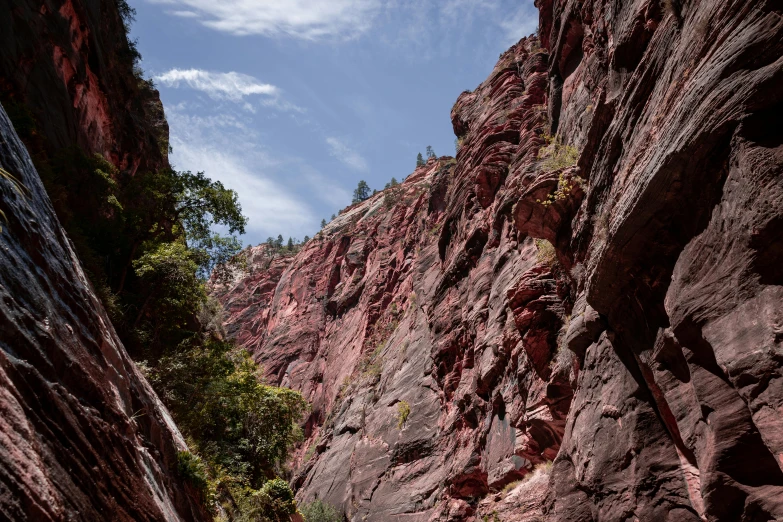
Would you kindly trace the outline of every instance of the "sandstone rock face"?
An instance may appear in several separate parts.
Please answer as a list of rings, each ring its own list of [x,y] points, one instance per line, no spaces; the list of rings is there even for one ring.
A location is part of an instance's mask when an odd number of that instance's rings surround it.
[[[302,502],[318,497],[343,509],[352,520],[467,520],[496,507],[477,505],[481,498],[525,477],[536,465],[555,459],[564,431],[575,375],[571,352],[558,352],[556,339],[572,297],[564,272],[540,260],[533,239],[517,233],[512,214],[518,188],[506,179],[512,165],[521,170],[535,162],[545,113],[535,108],[546,103],[547,55],[525,41],[508,52],[489,80],[473,93],[462,94],[452,115],[463,142],[457,158],[430,160],[403,183],[341,213],[293,259],[250,262],[252,273],[216,293],[227,307],[227,329],[255,354],[271,381],[300,390],[314,406],[306,425],[307,441],[298,452],[295,482]],[[544,498],[546,480],[537,479],[539,497]]]
[[[459,97],[450,117],[461,146],[456,159],[442,158],[416,170],[403,184],[344,211],[297,255],[286,269],[238,279],[223,302],[242,304],[227,320],[236,335],[264,366],[270,380],[302,391],[314,405],[292,479],[301,501],[319,497],[343,509],[350,520],[659,521],[763,521],[783,519],[783,251],[780,239],[783,228],[783,5],[765,0],[679,1],[538,0],[541,37],[523,40],[504,54],[486,82]],[[275,291],[254,304],[247,292],[260,280]]]
[[[15,134],[4,111],[0,109],[0,167],[17,177],[23,186],[18,192],[5,178],[0,180],[0,209],[5,215],[0,236],[0,451],[0,519],[14,521],[112,520],[133,521],[156,521],[201,520],[206,518],[177,475],[177,451],[187,447],[162,404],[128,357],[55,216],[50,203],[26,150]]]
[[[35,122],[35,130],[32,136],[21,135],[34,154],[42,150],[51,155],[64,148],[77,147],[88,153],[100,153],[121,170],[132,174],[139,170],[154,170],[167,164],[168,128],[157,91],[133,71],[133,52],[128,43],[116,2],[107,0],[12,0],[0,6],[0,98],[10,108],[23,105]]]

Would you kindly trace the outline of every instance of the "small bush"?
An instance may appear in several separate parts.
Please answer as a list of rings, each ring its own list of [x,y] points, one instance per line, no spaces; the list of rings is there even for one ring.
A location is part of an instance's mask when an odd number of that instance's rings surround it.
[[[547,142],[547,145],[541,148],[538,154],[538,158],[542,160],[542,167],[546,170],[553,171],[562,169],[576,165],[579,157],[579,152],[575,147],[563,144],[561,140],[558,136],[551,136],[545,135],[544,138]]]
[[[300,512],[303,516],[306,522],[343,522],[343,517],[333,506],[318,499],[317,499],[312,502],[301,507]]]
[[[410,405],[405,401],[400,401],[398,404],[397,419],[398,423],[397,424],[398,429],[402,429],[406,422],[411,412]]]
[[[200,457],[187,451],[178,451],[177,471],[179,476],[187,483],[188,483],[202,495],[202,500],[206,501],[210,498],[209,475],[206,465]]]
[[[293,492],[286,481],[278,478],[266,482],[259,490],[245,489],[244,494],[237,496],[236,500],[238,508],[238,514],[234,517],[234,522],[288,522],[292,514],[296,513],[297,507]]]
[[[542,239],[535,239],[535,245],[537,249],[537,261],[548,266],[553,267],[557,262],[557,257],[555,248],[549,241]]]
[[[566,177],[562,172],[559,176],[558,185],[557,189],[553,193],[549,194],[545,200],[538,199],[537,202],[545,206],[549,206],[558,201],[562,201],[570,197],[572,189],[577,185],[581,187],[585,187],[585,180],[579,176],[572,176]]]

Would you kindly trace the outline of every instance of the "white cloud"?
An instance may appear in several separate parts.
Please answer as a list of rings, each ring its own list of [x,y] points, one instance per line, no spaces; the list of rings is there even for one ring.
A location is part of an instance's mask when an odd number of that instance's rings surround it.
[[[261,137],[236,116],[225,114],[217,114],[209,116],[196,116],[187,113],[184,107],[177,106],[166,113],[171,129],[172,163],[178,170],[203,171],[212,179],[221,181],[226,187],[234,190],[238,193],[243,212],[248,218],[246,241],[255,244],[264,241],[268,236],[281,234],[301,237],[306,233],[311,233],[318,220],[305,201],[272,178],[284,166],[283,162],[269,155],[260,143]]]
[[[531,2],[524,3],[510,16],[503,18],[500,22],[500,26],[505,32],[505,44],[510,45],[514,44],[523,37],[528,36],[537,30],[539,21],[539,14],[537,8],[535,8]]]
[[[317,40],[325,38],[350,39],[369,29],[381,5],[381,0],[167,0],[148,0],[152,3],[163,4],[179,7],[182,11],[195,13],[202,24],[214,29],[236,35],[288,36],[309,40]]]
[[[365,159],[358,153],[350,148],[337,138],[333,137],[327,137],[326,142],[330,148],[330,154],[351,168],[355,170],[364,172],[368,170],[368,165]]]
[[[245,97],[253,95],[262,95],[275,97],[279,95],[279,89],[272,85],[262,83],[251,76],[235,72],[221,73],[195,69],[179,69],[175,68],[163,74],[156,76],[155,80],[169,87],[177,88],[183,83],[191,88],[205,93],[214,99],[221,100],[241,101]]]

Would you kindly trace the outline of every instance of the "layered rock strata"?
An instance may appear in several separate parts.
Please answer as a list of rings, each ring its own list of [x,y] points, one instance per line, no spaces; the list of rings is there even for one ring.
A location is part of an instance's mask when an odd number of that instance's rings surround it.
[[[208,518],[177,474],[178,452],[188,449],[169,415],[125,351],[83,271],[74,250],[58,222],[28,154],[14,132],[4,111],[0,109],[0,167],[17,179],[18,184],[0,178],[0,208],[3,214],[0,257],[0,442],[0,519],[14,521],[112,520],[133,521],[157,521],[202,520]]]
[[[783,518],[783,379],[780,224],[783,220],[783,145],[779,123],[783,110],[783,19],[779,2],[757,0],[633,2],[537,0],[541,15],[539,38],[525,39],[504,54],[488,79],[474,91],[461,94],[451,114],[460,147],[456,159],[442,158],[418,169],[401,186],[348,209],[313,239],[279,276],[273,293],[228,321],[274,382],[300,389],[314,405],[293,480],[303,501],[318,497],[342,508],[351,520],[504,520],[599,521],[656,520],[764,521]],[[241,327],[252,317],[252,335]]]

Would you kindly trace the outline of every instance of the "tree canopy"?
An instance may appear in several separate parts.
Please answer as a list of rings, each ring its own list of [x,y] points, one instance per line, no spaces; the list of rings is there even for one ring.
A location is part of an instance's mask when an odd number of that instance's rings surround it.
[[[360,180],[353,194],[352,204],[355,204],[364,201],[370,197],[371,191],[369,186],[366,181]]]

